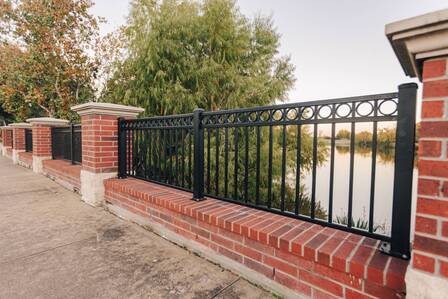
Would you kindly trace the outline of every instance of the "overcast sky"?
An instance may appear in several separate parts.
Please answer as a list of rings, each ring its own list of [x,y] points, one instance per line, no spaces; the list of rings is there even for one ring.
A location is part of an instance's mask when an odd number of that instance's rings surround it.
[[[252,18],[255,14],[272,15],[276,27],[281,36],[280,54],[291,56],[292,63],[296,66],[296,83],[289,95],[291,101],[300,101],[388,92],[393,92],[400,83],[416,81],[405,76],[384,33],[384,24],[448,7],[448,0],[238,0],[237,2],[243,14]],[[94,0],[95,5],[92,9],[93,14],[107,18],[108,23],[101,26],[102,33],[111,31],[125,22],[129,4],[128,0]]]

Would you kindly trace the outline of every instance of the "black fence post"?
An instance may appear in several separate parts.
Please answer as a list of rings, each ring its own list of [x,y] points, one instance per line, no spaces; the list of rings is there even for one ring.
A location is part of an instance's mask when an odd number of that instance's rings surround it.
[[[70,150],[71,164],[73,165],[75,164],[74,157],[74,125],[75,124],[71,123],[70,128]]]
[[[126,132],[123,127],[124,127],[125,118],[118,118],[118,177],[121,178],[125,178],[126,176]]]
[[[193,115],[194,146],[194,162],[193,179],[194,177],[193,186],[193,200],[199,201],[204,200],[204,195],[203,197],[204,189],[204,132],[202,124],[202,114],[204,110],[199,108],[194,110]]]
[[[51,142],[52,159],[54,160],[55,158],[55,150],[56,146],[55,135],[55,130],[54,128],[50,128]]]
[[[396,134],[395,159],[394,182],[393,198],[391,242],[390,246],[383,246],[383,251],[391,255],[400,257],[406,259],[410,259],[410,238],[411,216],[412,193],[415,144],[416,100],[418,86],[414,83],[407,83],[399,86],[397,113],[398,111]]]

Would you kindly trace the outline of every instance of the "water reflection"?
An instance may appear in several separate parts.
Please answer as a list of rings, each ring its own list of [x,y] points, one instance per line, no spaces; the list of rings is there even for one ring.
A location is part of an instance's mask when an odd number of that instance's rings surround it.
[[[394,148],[386,147],[379,147],[377,151],[376,172],[374,190],[374,203],[373,207],[374,231],[381,234],[389,235],[391,230],[392,204],[394,177],[394,163],[395,153]],[[367,229],[370,210],[372,155],[372,148],[369,146],[356,146],[354,160],[353,201],[353,222],[355,227],[362,229]],[[333,183],[333,222],[347,225],[348,196],[349,192],[350,158],[350,145],[336,145]],[[323,207],[328,211],[329,207],[330,165],[329,159],[318,167],[316,179],[316,203]],[[308,172],[304,174],[304,180],[305,188],[310,190],[312,182],[312,174]]]

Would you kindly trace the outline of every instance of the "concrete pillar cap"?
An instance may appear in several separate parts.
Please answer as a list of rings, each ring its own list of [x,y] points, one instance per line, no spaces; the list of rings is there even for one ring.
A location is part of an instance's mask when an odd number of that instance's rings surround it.
[[[44,125],[54,127],[64,127],[69,125],[69,121],[67,120],[53,118],[47,117],[43,117],[39,118],[32,118],[25,120],[32,125],[36,124],[37,125]]]
[[[10,124],[10,127],[17,128],[24,128],[22,129],[30,128],[32,127],[30,123],[20,122],[22,123],[14,123]]]
[[[121,117],[125,117],[134,118],[140,113],[144,111],[144,109],[139,107],[130,106],[108,103],[104,103],[90,102],[71,107],[71,110],[77,112],[80,116],[89,115],[107,115]]]
[[[415,17],[387,24],[385,29],[387,38],[388,38],[397,57],[406,75],[413,77],[418,77],[421,81],[423,69],[423,61],[434,58],[448,56],[448,9],[444,9]]]

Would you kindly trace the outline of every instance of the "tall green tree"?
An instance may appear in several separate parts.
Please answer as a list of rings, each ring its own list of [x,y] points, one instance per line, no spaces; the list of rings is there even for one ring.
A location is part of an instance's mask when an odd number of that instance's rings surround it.
[[[107,80],[101,95],[101,100],[145,107],[147,115],[166,115],[192,112],[194,108],[199,107],[209,111],[234,108],[268,105],[285,99],[295,80],[293,74],[294,68],[287,57],[279,55],[279,37],[270,18],[258,16],[251,20],[240,13],[235,1],[229,0],[180,1],[176,0],[151,1],[147,0],[133,0],[128,22],[119,34],[107,37],[100,53],[106,64],[104,76]],[[242,200],[245,195],[244,180],[245,162],[243,154],[248,143],[248,157],[247,166],[251,177],[248,182],[248,200],[253,203],[256,190],[255,176],[256,168],[256,129],[251,127],[246,133],[243,129],[230,128],[228,132],[229,136],[228,145],[229,151],[226,158],[225,141],[225,130],[206,132],[212,136],[206,138],[206,146],[215,149],[207,159],[211,163],[207,168],[215,169],[215,160],[219,159],[218,173],[211,171],[210,176],[211,191],[220,196],[226,196],[225,190],[237,200]],[[261,128],[260,161],[260,204],[268,204],[268,189],[272,191],[271,205],[276,208],[280,207],[282,168],[282,136],[286,134],[288,152],[286,166],[288,175],[285,193],[285,210],[294,211],[296,196],[295,176],[297,172],[296,153],[297,127],[291,126],[284,131],[278,126],[272,130],[273,137],[271,177],[268,176],[269,146],[269,128]],[[313,146],[310,131],[304,126],[302,132],[301,170],[303,174],[311,169]],[[300,186],[301,213],[309,215],[311,205],[305,186]],[[162,161],[161,165],[171,164],[171,151],[165,149],[157,159]],[[247,142],[234,143],[234,134],[244,135],[248,133]],[[317,203],[316,208],[317,217],[326,218],[326,211]],[[325,159],[325,148],[319,143],[319,162]],[[145,144],[133,144],[133,149],[145,152]],[[190,136],[178,137],[187,149]],[[121,44],[122,51],[106,46]],[[217,190],[213,184],[219,175]],[[156,173],[162,174],[164,169],[155,169]],[[227,172],[228,178],[227,189],[224,178]],[[159,134],[158,145],[164,144]],[[172,138],[169,146],[173,146]],[[240,154],[236,154],[235,146]],[[136,171],[144,172],[143,168]]]
[[[98,33],[98,19],[89,13],[89,9],[92,5],[91,0],[0,0],[0,44],[0,57],[7,57],[1,61],[0,72],[0,102],[5,110],[15,115],[19,120],[32,116],[40,115],[66,117],[70,112],[70,106],[90,99],[94,96],[93,80],[96,72],[97,64],[89,52],[94,50]],[[15,55],[8,57],[12,51]]]
[[[241,14],[234,0],[205,0],[200,2],[191,0],[165,0],[161,1],[147,0],[134,0],[131,4],[131,8],[127,26],[123,30],[123,46],[126,50],[126,59],[114,63],[114,72],[103,90],[102,100],[136,105],[146,108],[146,115],[160,115],[190,112],[197,106],[208,110],[265,105],[285,98],[288,91],[294,82],[293,67],[288,58],[279,56],[279,35],[275,30],[270,18],[260,16],[250,19]]]

